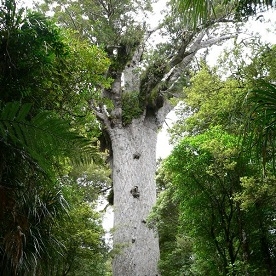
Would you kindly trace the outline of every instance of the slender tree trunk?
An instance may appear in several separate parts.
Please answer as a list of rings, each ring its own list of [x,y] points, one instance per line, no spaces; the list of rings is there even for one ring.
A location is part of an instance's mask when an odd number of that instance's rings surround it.
[[[134,119],[131,125],[124,127],[116,127],[112,129],[110,134],[112,143],[113,157],[113,175],[114,197],[114,249],[116,253],[113,262],[113,276],[158,276],[157,265],[159,257],[159,247],[157,234],[153,230],[148,228],[146,221],[148,215],[156,201],[156,188],[155,184],[156,154],[157,126],[153,117],[142,120]]]

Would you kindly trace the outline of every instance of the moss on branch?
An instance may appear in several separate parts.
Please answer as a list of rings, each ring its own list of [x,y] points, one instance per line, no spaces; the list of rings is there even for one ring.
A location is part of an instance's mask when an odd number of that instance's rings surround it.
[[[132,121],[132,119],[137,118],[143,113],[143,109],[140,107],[139,102],[139,92],[135,91],[131,92],[125,92],[122,97],[122,116],[123,124],[126,125],[131,123]]]
[[[142,76],[141,81],[140,87],[139,104],[140,108],[145,108],[149,111],[156,112],[159,108],[163,106],[164,100],[164,96],[160,93],[162,89],[162,79],[167,72],[168,72],[168,68],[166,63],[161,59],[157,59],[149,66]]]

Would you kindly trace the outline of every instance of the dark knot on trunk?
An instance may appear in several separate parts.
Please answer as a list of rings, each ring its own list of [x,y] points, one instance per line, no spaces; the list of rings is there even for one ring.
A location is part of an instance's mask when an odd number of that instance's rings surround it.
[[[138,160],[140,158],[141,154],[137,152],[136,151],[133,155],[133,159],[137,159]]]
[[[138,190],[138,186],[134,186],[131,190],[130,192],[134,198],[139,198],[140,194],[140,192]]]

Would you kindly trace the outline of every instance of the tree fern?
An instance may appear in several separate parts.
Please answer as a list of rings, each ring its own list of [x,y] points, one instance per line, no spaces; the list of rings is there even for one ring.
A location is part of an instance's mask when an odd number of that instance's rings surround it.
[[[18,101],[0,105],[0,163],[1,167],[0,174],[0,197],[1,201],[0,208],[0,231],[1,229],[0,255],[4,258],[0,268],[6,276],[18,271],[29,271],[42,258],[47,257],[48,250],[54,246],[56,251],[58,247],[62,248],[49,231],[56,219],[66,211],[67,205],[60,191],[62,181],[59,177],[57,167],[62,162],[73,160],[77,162],[90,162],[97,157],[96,148],[92,146],[90,141],[70,129],[69,123],[59,118],[50,112],[41,112],[33,117],[32,104],[22,104]]]

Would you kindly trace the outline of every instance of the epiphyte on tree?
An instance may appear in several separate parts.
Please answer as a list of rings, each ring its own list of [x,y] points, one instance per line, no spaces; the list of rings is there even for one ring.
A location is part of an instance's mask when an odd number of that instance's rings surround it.
[[[140,192],[138,190],[138,186],[134,186],[131,190],[130,192],[134,198],[139,198],[140,196]]]

